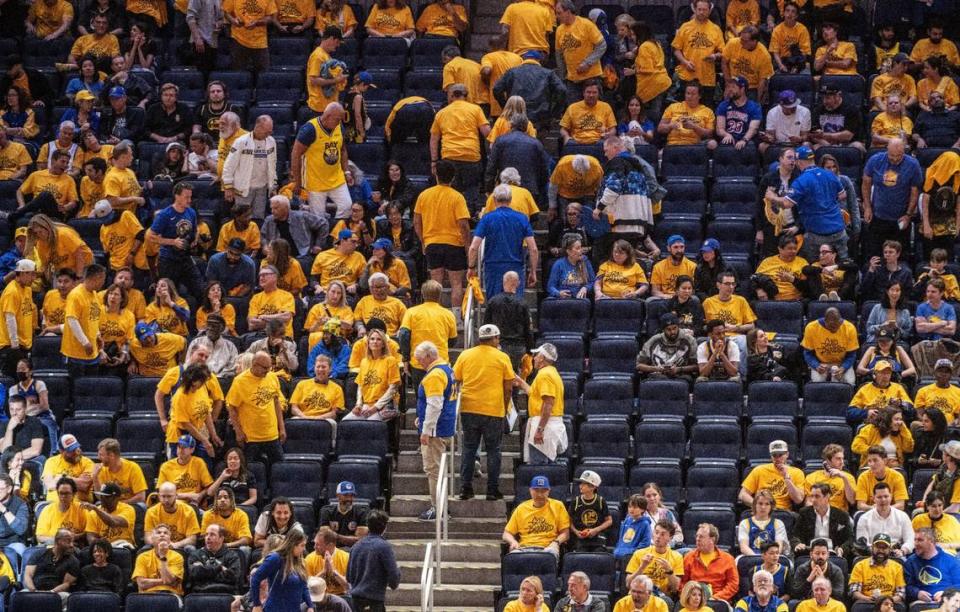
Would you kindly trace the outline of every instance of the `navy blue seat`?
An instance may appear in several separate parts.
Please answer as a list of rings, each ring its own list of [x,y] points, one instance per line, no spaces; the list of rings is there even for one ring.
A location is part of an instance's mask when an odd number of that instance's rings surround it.
[[[544,337],[544,341],[554,344],[557,349],[559,358],[555,365],[558,371],[564,373],[574,373],[579,375],[583,369],[583,362],[585,355],[585,349],[582,338],[575,334],[548,334]]]
[[[798,98],[805,107],[811,108],[814,100],[814,79],[808,74],[787,74],[779,73],[772,76],[769,81],[770,99],[777,100],[780,92],[787,90],[791,90],[795,92]]]
[[[808,422],[812,423],[816,421],[822,422],[829,421],[846,423],[846,410],[853,396],[853,388],[845,383],[835,382],[819,382],[817,383],[807,383],[803,389],[803,405],[804,415]]]
[[[125,457],[131,459],[137,458],[148,459],[156,458],[163,449],[163,430],[155,413],[151,414],[139,414],[134,417],[128,417],[117,419],[115,426],[115,436],[120,443]]]
[[[716,182],[711,190],[711,211],[716,220],[752,220],[755,213],[757,193],[757,185],[750,179],[723,179]],[[727,247],[726,236],[723,240],[724,254],[727,255]],[[708,230],[708,235],[714,237],[720,236]]]
[[[429,38],[417,38],[412,43],[410,47],[411,64],[414,69],[419,68],[430,68],[441,69],[443,65],[441,55],[442,50],[451,44],[449,39]]]
[[[442,73],[439,69],[433,68],[416,68],[408,72],[404,80],[405,87],[404,88],[406,96],[419,96],[425,98],[432,103],[438,106],[443,106],[446,102],[446,95],[442,88]]]
[[[518,592],[522,581],[529,576],[538,576],[541,580],[545,592],[555,592],[559,586],[557,579],[557,559],[552,553],[543,551],[521,550],[505,555],[501,560],[501,587],[503,591],[509,593]]]
[[[628,12],[636,21],[645,21],[656,35],[671,35],[675,32],[674,17],[673,11],[671,5],[654,4],[646,4],[644,5],[633,5],[629,7]]]
[[[326,478],[325,497],[329,500],[336,502],[335,491],[338,484],[343,481],[351,481],[357,489],[357,499],[369,504],[384,500],[384,491],[381,485],[380,467],[376,461],[359,458],[354,459],[339,459],[330,464],[327,468]]]
[[[686,455],[687,436],[682,417],[672,416],[648,416],[636,425],[634,432],[634,457],[638,459],[645,458],[680,458]]]
[[[855,302],[847,301],[834,302],[832,301],[810,301],[807,306],[807,320],[812,321],[823,317],[827,309],[831,308],[837,308],[843,318],[853,324],[857,324],[857,307]]]
[[[116,593],[104,592],[81,592],[79,593],[73,593],[67,601],[66,612],[88,612],[92,610],[99,612],[119,612],[122,608],[122,603],[120,597]]]
[[[339,457],[350,456],[359,456],[374,457],[382,459],[389,453],[388,442],[388,428],[387,423],[381,421],[349,420],[340,422],[337,428],[336,450]]]
[[[851,177],[861,177],[864,163],[863,154],[857,149],[853,147],[843,146],[824,146],[816,150],[816,159],[818,164],[823,155],[829,154],[835,157],[839,166],[841,174]],[[845,94],[845,103],[849,103]]]
[[[100,229],[104,222],[98,219],[80,218],[76,218],[69,221],[69,225],[78,232],[86,245],[94,251],[104,251],[100,238]]]
[[[838,89],[841,91],[844,103],[855,108],[859,108],[863,105],[865,92],[865,82],[863,77],[859,75],[823,75],[820,80],[819,85],[822,90],[829,87]]]
[[[71,433],[75,435],[83,448],[89,451],[96,449],[99,442],[105,438],[113,437],[113,424],[110,418],[98,416],[90,417],[76,416],[78,417],[65,417],[61,427],[62,433]]]
[[[658,246],[665,252],[667,238],[672,235],[679,234],[685,238],[686,248],[689,252],[693,253],[698,251],[704,238],[702,220],[684,217],[670,217],[663,219],[655,225],[653,237]]]
[[[302,70],[312,50],[310,44],[310,38],[302,35],[297,37],[275,36],[271,36],[269,45],[271,58],[271,66],[297,68]]]
[[[667,191],[662,202],[662,212],[665,217],[686,216],[693,218],[702,218],[706,215],[707,198],[707,190],[703,177],[666,177],[663,186]]]
[[[123,406],[124,388],[123,378],[110,376],[101,377],[83,377],[73,380],[73,405],[75,413],[89,412],[108,413],[117,413],[121,411]]]
[[[747,414],[749,417],[768,416],[778,416],[793,420],[799,416],[798,395],[798,389],[794,383],[785,381],[776,382],[772,381],[755,381],[748,386]]]
[[[578,414],[579,410],[581,393],[581,374],[578,372],[559,372],[564,388],[565,414],[574,415]]]
[[[588,299],[578,299],[574,298],[566,299],[548,298],[541,302],[538,313],[538,329],[541,334],[548,334],[552,332],[585,334],[589,328],[591,303]]]
[[[595,333],[599,335],[607,333],[630,333],[634,335],[640,330],[645,320],[644,304],[643,300],[627,299],[603,299],[595,302],[593,317]]]
[[[407,41],[399,38],[371,38],[364,39],[363,48],[363,63],[366,68],[394,67],[398,68],[406,66],[408,51]]]
[[[593,157],[603,164],[606,161],[603,153],[601,144],[583,144],[568,142],[562,146],[561,153],[561,157],[569,155],[584,155]]]
[[[754,250],[756,232],[752,220],[731,218],[713,220],[707,225],[706,237],[720,238],[724,255],[731,254],[751,256]]]
[[[296,71],[282,70],[272,70],[258,74],[257,79],[256,98],[259,103],[276,101],[297,102],[303,98],[304,90],[304,78],[302,74]]]
[[[713,176],[718,179],[722,177],[735,177],[756,178],[759,173],[759,161],[756,146],[752,142],[739,150],[733,145],[720,145],[713,152]]]
[[[699,504],[714,504],[718,503],[727,504],[732,508],[736,502],[740,484],[739,473],[736,463],[732,461],[714,460],[698,460],[688,468],[686,478],[686,501],[688,505]]]
[[[570,479],[568,471],[568,466],[557,464],[541,465],[521,464],[516,467],[515,474],[515,505],[530,499],[529,486],[534,476],[542,475],[546,476],[551,484],[549,497],[565,502],[570,492]]]
[[[738,418],[742,415],[743,403],[743,393],[740,383],[731,381],[708,381],[695,383],[693,390],[693,413],[696,417],[707,416],[714,416]]]
[[[184,599],[184,606],[181,612],[230,612],[233,599],[232,595],[225,594],[205,593],[190,593]]]
[[[576,571],[582,571],[590,577],[590,590],[598,592],[610,592],[617,591],[617,565],[616,560],[610,552],[571,552],[563,556],[560,578],[561,584],[566,584],[570,574]]]
[[[803,333],[803,303],[799,301],[774,301],[757,301],[752,305],[757,318],[756,325],[765,331],[780,334],[788,334],[798,337]]]
[[[286,420],[286,430],[287,438],[283,445],[286,459],[292,459],[294,454],[299,458],[310,458],[314,460],[321,457],[332,454],[333,450],[332,443],[332,426],[327,420],[318,420],[294,418]]]
[[[693,545],[695,541],[695,535],[699,525],[703,523],[709,523],[717,527],[719,534],[717,546],[724,549],[729,549],[734,545],[737,520],[733,509],[729,507],[720,505],[709,506],[703,505],[697,505],[684,511],[682,519],[684,542]]]
[[[377,88],[368,90],[364,95],[371,100],[380,100],[394,102],[400,99],[403,88],[403,76],[400,67],[386,66],[380,66],[368,69]],[[399,40],[397,39],[371,39],[374,40]]]
[[[427,145],[414,142],[404,142],[400,143],[395,143],[390,146],[390,158],[402,161],[404,168],[409,175],[420,175],[425,176],[431,174],[430,165],[430,151]]]
[[[607,374],[597,374],[584,382],[583,395],[581,401],[581,414],[587,418],[609,416],[614,415],[624,417],[632,416],[635,412],[635,405],[632,379],[629,375]]]
[[[629,456],[631,450],[630,430],[626,421],[618,417],[610,417],[598,418],[586,421],[580,425],[578,437],[579,456],[584,459],[593,458],[618,459],[622,460]]]
[[[689,450],[691,458],[695,461],[702,459],[720,459],[739,460],[741,453],[741,431],[738,423],[733,418],[719,417],[700,418],[691,426]]]
[[[276,462],[271,467],[270,480],[272,497],[284,497],[291,499],[307,500],[311,503],[322,495],[324,485],[322,461],[293,461],[285,458],[283,462]]]
[[[178,67],[171,68],[163,72],[159,80],[163,83],[171,83],[177,85],[181,93],[186,90],[204,90],[206,85],[203,73],[192,67]]]
[[[370,174],[375,176],[380,174],[387,159],[385,147],[382,143],[367,143],[350,143],[347,148],[350,160],[357,164],[364,173]]]
[[[769,462],[769,444],[775,440],[782,440],[787,442],[792,457],[800,457],[799,449],[798,430],[795,425],[775,417],[767,417],[763,419],[756,419],[746,431],[746,458],[748,462]]]
[[[22,590],[14,593],[11,598],[10,612],[63,612],[62,601],[58,593],[35,591],[26,591]]]
[[[336,59],[342,61],[347,65],[350,72],[353,73],[360,62],[360,53],[359,40],[356,38],[349,38],[341,41],[338,48],[331,56]]]
[[[637,405],[639,414],[644,418],[648,416],[673,416],[686,417],[689,412],[689,387],[685,380],[647,380],[640,383],[638,390],[638,398]]]
[[[629,487],[630,493],[642,493],[642,486],[650,481],[656,483],[662,488],[663,500],[667,503],[674,503],[681,498],[682,490],[682,473],[680,463],[675,459],[639,459],[635,465],[631,468],[629,476]]]
[[[133,376],[128,379],[126,387],[125,398],[126,411],[129,413],[142,413],[155,414],[156,409],[154,399],[154,394],[160,379],[156,377],[147,377]]]
[[[65,373],[49,372],[39,372],[35,372],[37,380],[42,380],[46,384],[48,393],[48,402],[58,422],[62,422],[64,415],[71,410],[72,395],[70,379]],[[34,343],[40,338],[35,338]]]
[[[709,152],[705,145],[671,145],[663,148],[661,159],[661,175],[665,177],[707,177],[709,169]]]
[[[31,357],[35,370],[39,370],[57,372],[66,372],[66,367],[62,353],[60,353],[61,336],[38,336],[34,338],[31,353]]]
[[[623,459],[606,459],[590,458],[582,461],[577,465],[573,473],[578,477],[585,470],[591,470],[597,473],[601,478],[601,483],[598,493],[613,506],[617,506],[620,500],[625,498],[627,483],[627,474]]]
[[[612,372],[630,374],[636,371],[635,366],[635,361],[639,348],[635,335],[620,335],[616,336],[601,336],[592,341],[590,347],[590,370],[594,373],[608,373]]]
[[[801,456],[806,465],[815,465],[820,460],[823,449],[827,444],[838,444],[847,449],[852,441],[852,433],[850,427],[844,423],[823,423],[813,422],[807,424],[803,430],[801,450]]]
[[[132,593],[126,596],[125,605],[125,612],[180,612],[180,602],[177,596],[171,593]]]
[[[0,180],[0,210],[4,210],[8,212],[13,212],[17,207],[16,197],[15,195],[17,191],[22,184],[22,180],[17,179],[13,180]]]

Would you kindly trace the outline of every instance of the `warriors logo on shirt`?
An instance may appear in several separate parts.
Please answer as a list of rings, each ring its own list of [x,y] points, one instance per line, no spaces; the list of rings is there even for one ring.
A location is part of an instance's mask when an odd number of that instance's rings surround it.
[[[367,387],[368,386],[373,386],[381,384],[383,380],[380,376],[374,369],[369,369],[365,374],[361,386]]]
[[[142,364],[150,368],[156,369],[168,367],[170,360],[162,354],[156,352],[150,351],[144,357]]]
[[[51,324],[56,325],[61,325],[65,323],[65,312],[63,308],[57,308],[47,312],[46,321],[49,326]]]
[[[212,407],[211,403],[205,400],[195,401],[191,415],[193,420],[200,422],[205,420],[207,416],[211,413]]]
[[[384,30],[395,29],[401,27],[400,21],[394,17],[394,16],[384,12],[378,12],[375,22],[375,29],[380,30]]]
[[[184,472],[175,481],[178,491],[187,490],[193,490],[197,488],[200,483],[193,478],[186,472]]]
[[[742,75],[746,77],[753,75],[754,71],[751,62],[746,58],[736,58],[731,64],[731,72],[734,74]]]
[[[242,5],[244,14],[245,12],[248,17],[256,18],[263,14],[263,8],[257,0],[244,0]],[[178,537],[173,539],[179,539]]]
[[[125,337],[125,333],[121,328],[117,321],[111,320],[107,320],[102,323],[100,329],[101,336],[107,341],[115,341]]]
[[[876,590],[878,590],[882,593],[893,593],[894,587],[886,582],[886,577],[882,574],[875,574],[868,577],[862,585],[861,592],[866,593],[871,593]]]
[[[269,303],[265,303],[260,306],[257,316],[278,314],[280,312],[275,305]]]
[[[95,299],[90,302],[89,319],[92,321],[98,321],[101,316],[101,306],[98,300]]]
[[[340,158],[340,149],[337,142],[330,141],[325,143],[324,142],[323,161],[331,166],[339,164]]]
[[[579,121],[577,128],[582,131],[602,131],[604,128],[603,124],[593,113],[589,113],[582,116]]]
[[[118,248],[122,247],[127,241],[129,237],[116,233],[111,233],[105,244],[103,244],[105,251],[109,253]]]
[[[55,183],[46,183],[37,195],[39,196],[40,194],[47,193],[51,195],[56,201],[60,202],[62,197],[63,197],[59,188]]]
[[[882,179],[884,186],[889,187],[894,187],[897,182],[898,174],[894,169],[889,169],[884,172]]]
[[[818,355],[829,356],[837,356],[841,358],[845,355],[847,351],[844,348],[835,338],[825,338],[823,341],[817,351]]]
[[[690,48],[697,49],[706,49],[713,48],[715,45],[713,40],[704,32],[694,32],[689,41]]]
[[[581,520],[584,526],[588,528],[592,528],[598,524],[598,513],[594,510],[590,509],[585,511],[581,516]]]
[[[263,406],[273,401],[276,396],[276,392],[272,389],[264,387],[258,387],[254,393],[252,399],[253,403],[258,406]]]
[[[334,408],[324,394],[318,391],[315,391],[305,398],[303,404],[320,412],[328,412]]]
[[[787,488],[784,479],[777,479],[769,482],[768,486],[766,487],[774,497],[780,497],[787,494]]]
[[[557,46],[557,53],[564,53],[567,51],[577,49],[582,45],[581,41],[576,37],[569,33],[567,33]]]
[[[350,270],[343,261],[335,263],[329,267],[328,274],[331,279],[347,278],[351,274]]]
[[[542,517],[538,516],[531,517],[527,531],[529,534],[550,533],[555,532],[555,527]]]
[[[280,3],[279,8],[279,18],[281,21],[288,20],[286,21],[300,20],[302,17],[296,3],[288,0]]]

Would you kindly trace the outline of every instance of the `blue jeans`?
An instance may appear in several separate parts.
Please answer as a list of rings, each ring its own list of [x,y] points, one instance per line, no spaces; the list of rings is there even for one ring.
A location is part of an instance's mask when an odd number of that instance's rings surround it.
[[[529,459],[528,463],[534,465],[542,465],[555,464],[556,460],[550,460],[548,456],[539,451],[536,447],[530,444],[527,444],[528,458]]]
[[[481,439],[482,437],[487,456],[487,493],[497,493],[501,467],[501,445],[504,427],[502,418],[469,413],[461,413],[461,424],[463,431],[463,441],[464,447],[461,468],[461,481],[464,488],[472,488],[475,465]]]

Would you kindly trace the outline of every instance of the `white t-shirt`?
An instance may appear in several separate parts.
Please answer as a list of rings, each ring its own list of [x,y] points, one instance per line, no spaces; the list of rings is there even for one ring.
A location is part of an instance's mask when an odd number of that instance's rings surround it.
[[[796,112],[791,115],[784,115],[781,105],[777,104],[768,111],[766,119],[766,131],[774,131],[776,142],[783,143],[789,142],[789,138],[799,136],[803,132],[808,132],[811,127],[811,114],[809,109],[799,104],[796,108]]]
[[[738,363],[740,360],[739,346],[728,338],[726,338],[726,353],[728,358],[731,362]],[[710,353],[709,343],[710,343],[709,339],[699,345],[697,351],[697,363],[700,365],[707,364]]]

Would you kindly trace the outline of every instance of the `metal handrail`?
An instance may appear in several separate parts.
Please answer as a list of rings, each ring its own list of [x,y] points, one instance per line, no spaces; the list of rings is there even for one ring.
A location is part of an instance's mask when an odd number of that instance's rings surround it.
[[[434,577],[433,555],[434,542],[428,542],[425,549],[420,581],[421,593],[421,610],[427,612],[433,611],[433,603]]]
[[[447,470],[449,454],[445,452],[441,457],[439,469],[440,473],[437,485],[436,496],[435,547],[434,553],[435,557],[434,579],[437,585],[442,585],[442,544],[448,534],[448,502],[449,478]]]

